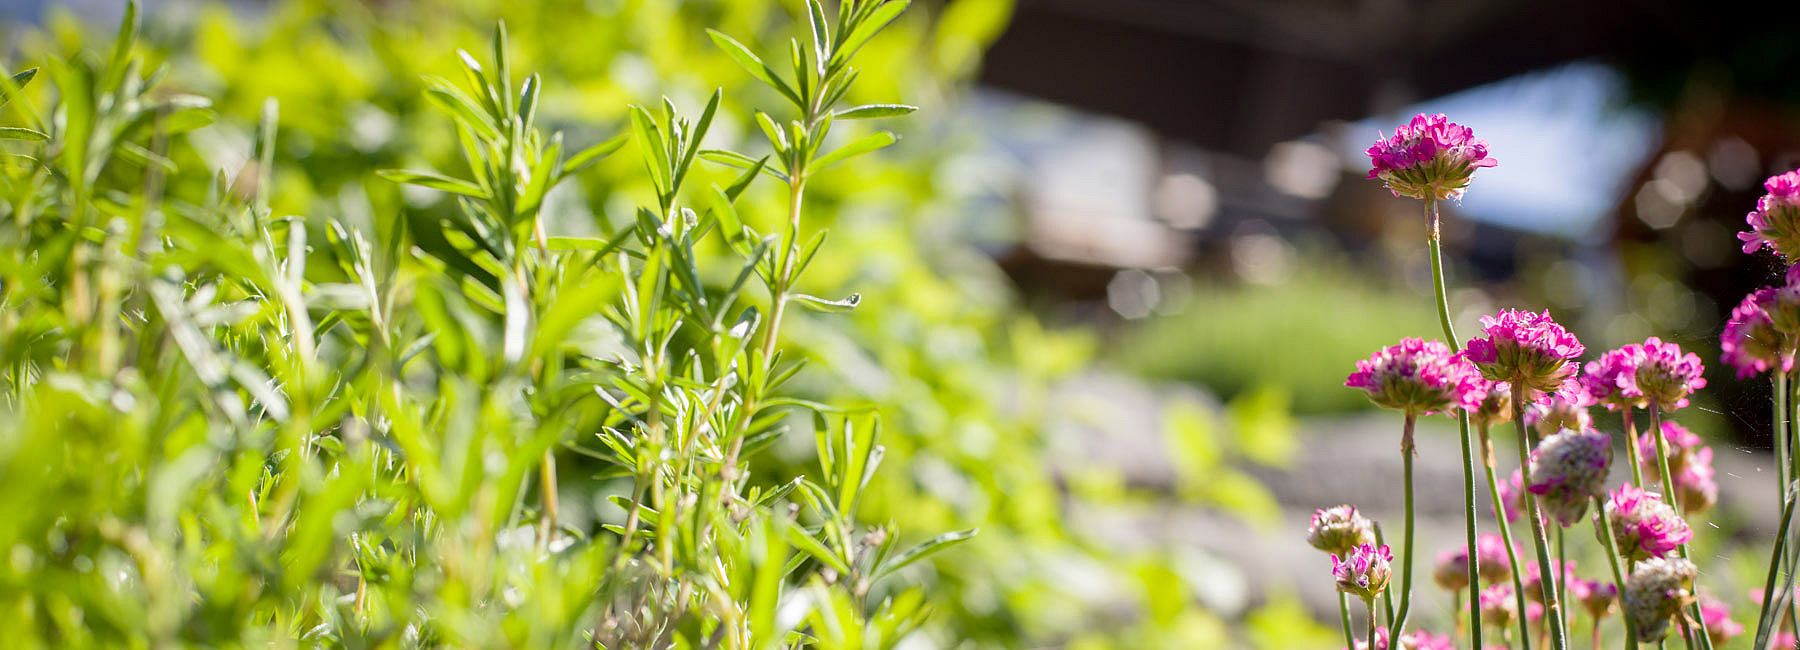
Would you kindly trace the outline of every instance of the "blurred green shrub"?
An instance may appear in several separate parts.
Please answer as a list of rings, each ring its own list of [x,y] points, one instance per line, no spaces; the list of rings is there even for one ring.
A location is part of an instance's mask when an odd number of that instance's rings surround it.
[[[1195,289],[1182,312],[1137,323],[1118,339],[1114,357],[1122,367],[1146,376],[1189,381],[1230,396],[1271,388],[1291,397],[1295,412],[1314,413],[1367,408],[1367,399],[1341,385],[1358,360],[1402,337],[1428,335],[1430,331],[1405,329],[1406,323],[1436,323],[1429,299],[1384,288],[1353,273],[1328,265],[1310,268],[1274,285],[1205,284]]]

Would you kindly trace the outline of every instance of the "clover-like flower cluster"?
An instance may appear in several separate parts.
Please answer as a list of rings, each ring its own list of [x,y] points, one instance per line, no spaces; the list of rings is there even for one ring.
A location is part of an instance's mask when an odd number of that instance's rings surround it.
[[[1604,352],[1600,357],[1587,363],[1579,380],[1592,402],[1611,410],[1641,407],[1645,406],[1641,393],[1635,389],[1635,377],[1644,354],[1643,346],[1638,344],[1627,344],[1616,349]]]
[[[1395,345],[1380,350],[1367,359],[1357,363],[1355,371],[1348,376],[1344,385],[1366,391],[1373,402],[1380,406],[1402,411],[1410,415],[1422,415],[1450,411],[1457,408],[1473,408],[1478,405],[1484,385],[1478,373],[1462,354],[1453,352],[1445,343],[1407,337]]]
[[[1657,494],[1646,492],[1627,483],[1612,494],[1606,505],[1606,519],[1612,528],[1620,554],[1634,560],[1662,557],[1677,549],[1692,538],[1692,530],[1679,514]]]
[[[1589,615],[1597,619],[1605,618],[1610,612],[1611,607],[1618,595],[1618,587],[1613,583],[1595,580],[1587,580],[1579,578],[1571,578],[1568,582],[1568,590],[1571,596],[1582,605]]]
[[[1773,370],[1784,373],[1793,371],[1795,354],[1792,335],[1776,328],[1772,312],[1779,311],[1776,288],[1763,288],[1750,293],[1731,312],[1720,338],[1721,360],[1736,369],[1738,378],[1745,379]]]
[[[1484,622],[1494,626],[1503,628],[1511,624],[1518,614],[1514,592],[1510,584],[1502,582],[1491,585],[1478,594],[1478,604],[1481,617]]]
[[[1513,416],[1510,384],[1506,382],[1494,382],[1483,378],[1477,406],[1469,411],[1471,424],[1480,428],[1491,428],[1511,421]]]
[[[1588,429],[1584,431],[1565,431],[1546,437],[1530,459],[1530,479],[1526,489],[1539,497],[1538,502],[1542,509],[1565,528],[1578,523],[1586,512],[1590,500],[1603,494],[1612,454],[1610,435]]]
[[[1373,523],[1361,515],[1353,505],[1340,505],[1315,511],[1310,520],[1307,539],[1310,545],[1335,557],[1350,553],[1360,546],[1375,543]]]
[[[1713,463],[1714,452],[1700,437],[1676,422],[1665,420],[1662,424],[1662,432],[1668,452],[1666,459],[1675,485],[1673,491],[1683,512],[1689,514],[1704,513],[1717,503],[1719,488]],[[1655,438],[1646,435],[1639,443],[1639,454],[1644,466],[1655,467],[1657,462],[1658,452]]]
[[[1770,177],[1764,183],[1766,194],[1760,198],[1755,209],[1747,214],[1746,221],[1752,230],[1737,235],[1743,243],[1743,252],[1752,253],[1764,248],[1775,251],[1791,264],[1800,260],[1800,169]]]
[[[1704,368],[1698,356],[1691,353],[1684,353],[1678,345],[1651,336],[1642,346],[1643,356],[1636,369],[1633,385],[1628,391],[1666,412],[1685,407],[1688,403],[1688,396],[1706,385],[1703,375]]]
[[[1683,558],[1651,558],[1637,563],[1627,580],[1622,595],[1623,609],[1627,623],[1636,633],[1639,641],[1647,643],[1659,641],[1665,636],[1671,619],[1692,597],[1690,587],[1698,571],[1693,563]]]
[[[1711,598],[1701,598],[1700,607],[1702,622],[1706,629],[1711,641],[1716,644],[1722,644],[1727,643],[1744,632],[1744,627],[1730,618],[1730,608],[1724,602]]]
[[[1491,316],[1484,316],[1481,321],[1485,336],[1470,340],[1465,353],[1486,378],[1493,381],[1505,381],[1539,392],[1554,392],[1579,369],[1574,362],[1586,350],[1579,340],[1554,320],[1548,311],[1540,313],[1508,309]]]
[[[1443,114],[1430,115],[1418,114],[1407,123],[1396,128],[1393,135],[1379,140],[1366,151],[1372,165],[1367,178],[1381,180],[1396,197],[1445,200],[1458,199],[1463,195],[1477,169],[1496,166],[1496,161],[1488,155],[1487,142],[1474,137],[1472,129],[1452,122]]]
[[[1332,572],[1337,588],[1341,592],[1361,598],[1366,602],[1371,602],[1385,591],[1391,576],[1392,553],[1388,545],[1361,544],[1345,557],[1332,556],[1333,565]]]
[[[1588,407],[1594,402],[1577,378],[1571,378],[1555,391],[1544,393],[1525,411],[1526,424],[1534,428],[1540,436],[1550,436],[1562,431],[1588,431],[1594,426]]]

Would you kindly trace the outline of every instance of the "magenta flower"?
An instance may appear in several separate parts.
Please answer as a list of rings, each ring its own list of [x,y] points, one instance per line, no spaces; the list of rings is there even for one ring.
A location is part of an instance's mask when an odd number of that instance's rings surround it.
[[[1713,451],[1710,447],[1702,447],[1693,453],[1692,457],[1684,466],[1681,472],[1673,474],[1677,498],[1683,512],[1690,515],[1703,513],[1709,510],[1717,503],[1719,496],[1719,488],[1716,478],[1716,472],[1712,465]]]
[[[1419,199],[1459,199],[1464,193],[1476,169],[1496,166],[1496,161],[1489,157],[1487,143],[1474,137],[1471,129],[1449,121],[1444,114],[1430,115],[1418,114],[1407,124],[1397,127],[1393,135],[1379,140],[1366,151],[1372,166],[1367,178],[1381,180],[1395,196]]]
[[[1435,583],[1447,591],[1456,592],[1463,590],[1468,586],[1468,564],[1470,560],[1468,547],[1464,546],[1445,550],[1439,553],[1433,566],[1432,577]]]
[[[1542,577],[1540,570],[1535,562],[1526,562],[1522,583],[1527,599],[1533,601],[1541,601],[1542,597],[1541,581]],[[1562,581],[1570,581],[1578,578],[1575,573],[1576,562],[1570,561],[1561,564]],[[1557,564],[1556,560],[1552,560],[1553,565]]]
[[[1701,618],[1711,640],[1717,644],[1727,643],[1744,632],[1744,628],[1730,618],[1730,611],[1728,606],[1723,602],[1710,598],[1702,598],[1700,602]]]
[[[1544,438],[1530,458],[1530,492],[1539,497],[1538,502],[1544,512],[1566,528],[1581,521],[1590,500],[1603,494],[1612,454],[1610,438],[1605,432],[1589,431],[1565,431]]]
[[[1518,520],[1523,509],[1523,499],[1524,485],[1523,474],[1521,470],[1515,470],[1507,481],[1499,484],[1499,498],[1503,511],[1508,522],[1513,522]]]
[[[1607,351],[1597,359],[1586,364],[1579,381],[1593,402],[1611,410],[1644,406],[1641,394],[1636,394],[1635,375],[1643,357],[1643,346],[1636,344],[1628,344],[1616,349]]]
[[[1477,594],[1481,619],[1488,624],[1503,628],[1511,624],[1518,614],[1514,593],[1511,584],[1502,582],[1491,585]]]
[[[1494,382],[1481,378],[1480,401],[1476,408],[1469,411],[1471,423],[1481,428],[1489,428],[1511,421],[1513,415],[1510,386],[1507,382]]]
[[[1736,368],[1739,379],[1745,379],[1775,369],[1783,373],[1792,371],[1794,366],[1794,350],[1793,337],[1777,328],[1771,312],[1777,309],[1777,289],[1765,288],[1748,294],[1739,305],[1733,309],[1721,335],[1721,361]]]
[[[1526,424],[1534,428],[1540,436],[1550,436],[1562,431],[1587,431],[1593,426],[1588,408],[1593,402],[1591,397],[1576,378],[1571,378],[1555,391],[1541,394],[1525,411]]]
[[[1415,630],[1404,635],[1399,645],[1404,650],[1455,650],[1454,640],[1448,635],[1436,635],[1424,630]]]
[[[1668,461],[1672,475],[1680,473],[1695,451],[1704,444],[1702,439],[1685,427],[1671,420],[1663,420],[1661,424],[1662,433],[1669,452]],[[1647,434],[1638,441],[1640,458],[1645,466],[1656,467],[1658,450],[1656,440]]]
[[[1633,560],[1663,557],[1692,539],[1692,532],[1685,520],[1657,494],[1647,492],[1626,483],[1613,493],[1606,505],[1606,517],[1612,528],[1620,553]]]
[[[1767,248],[1775,251],[1790,263],[1800,260],[1800,169],[1773,176],[1766,180],[1764,186],[1767,193],[1759,199],[1756,209],[1747,214],[1746,221],[1751,228],[1749,232],[1739,233],[1738,238],[1744,242],[1743,251],[1748,254],[1762,248]]]
[[[1568,590],[1571,596],[1584,607],[1587,612],[1597,620],[1607,616],[1619,591],[1615,584],[1601,581],[1573,578],[1568,581]]]
[[[1462,355],[1451,351],[1443,342],[1406,338],[1358,363],[1345,382],[1346,386],[1364,390],[1377,405],[1402,411],[1410,415],[1422,415],[1449,411],[1454,408],[1476,408],[1479,404],[1482,386],[1478,373]]]
[[[1506,543],[1500,535],[1493,533],[1484,533],[1478,536],[1475,557],[1478,564],[1477,570],[1480,578],[1491,583],[1508,581],[1511,577],[1510,559]]]
[[[1391,576],[1392,553],[1388,545],[1362,544],[1345,557],[1332,556],[1334,580],[1339,591],[1356,596],[1370,603],[1385,590]]]
[[[1373,650],[1389,650],[1390,646],[1390,630],[1385,626],[1379,626],[1375,631],[1373,642]],[[1363,639],[1356,639],[1354,642],[1354,650],[1370,650],[1371,647],[1369,642]]]
[[[1540,392],[1552,392],[1561,387],[1579,368],[1573,362],[1586,350],[1577,338],[1555,322],[1548,311],[1537,313],[1509,309],[1481,319],[1485,337],[1472,339],[1467,346],[1467,356],[1488,380],[1506,381]]]
[[[1628,395],[1642,398],[1647,402],[1668,412],[1685,407],[1692,392],[1705,387],[1706,382],[1702,375],[1704,368],[1698,356],[1691,353],[1685,353],[1677,344],[1664,342],[1653,336],[1643,343],[1643,358],[1636,371],[1633,386],[1626,391]]]
[[[1329,508],[1315,510],[1309,523],[1307,540],[1310,545],[1335,557],[1350,553],[1359,546],[1375,543],[1375,537],[1372,522],[1358,513],[1353,505],[1340,505]]]

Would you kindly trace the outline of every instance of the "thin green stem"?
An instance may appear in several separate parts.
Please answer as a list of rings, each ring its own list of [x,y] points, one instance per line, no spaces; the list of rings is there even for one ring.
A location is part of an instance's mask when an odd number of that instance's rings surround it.
[[[1337,592],[1341,620],[1342,632],[1345,638],[1346,648],[1355,648],[1355,639],[1348,607],[1348,595],[1341,591]]]
[[[1402,566],[1400,605],[1390,629],[1390,636],[1398,639],[1403,632],[1410,613],[1413,589],[1413,578],[1415,539],[1414,458],[1416,454],[1414,439],[1416,416],[1408,412],[1404,419],[1403,434],[1400,447],[1403,461],[1404,517]]]
[[[1468,583],[1468,600],[1471,646],[1478,648],[1483,644],[1483,634],[1479,606],[1479,561],[1475,552],[1478,542],[1474,451],[1471,439],[1469,413],[1459,410],[1459,428],[1463,467],[1465,531],[1467,549],[1471,549],[1467,571]],[[1449,346],[1456,351],[1460,351],[1461,344],[1455,332],[1450,313],[1441,250],[1440,214],[1435,199],[1427,199],[1425,203],[1428,225],[1428,246],[1432,267],[1436,302],[1441,328]]]
[[[1546,627],[1549,631],[1551,646],[1557,650],[1567,650],[1566,632],[1563,628],[1562,606],[1554,587],[1556,580],[1552,577],[1551,561],[1547,536],[1535,496],[1527,490],[1521,490],[1521,499],[1524,505],[1523,514],[1530,521],[1540,576],[1540,589],[1544,603]],[[1521,467],[1526,466],[1530,457],[1527,428],[1524,423],[1524,407],[1529,390],[1515,381],[1512,387],[1514,419],[1518,435],[1517,443]]]
[[[1375,608],[1373,599],[1365,599],[1369,616],[1367,626],[1367,647],[1371,649],[1377,648],[1376,642],[1377,636],[1377,621],[1375,613]]]
[[[1482,426],[1478,428],[1483,455],[1483,465],[1499,533],[1504,544],[1511,571],[1511,578],[1518,611],[1523,612],[1528,610],[1522,578],[1524,567],[1519,560],[1515,545],[1510,534],[1510,527],[1500,492],[1495,466],[1495,458],[1487,426]],[[1528,623],[1522,615],[1518,619],[1519,635],[1524,650],[1530,650],[1531,644]],[[1471,564],[1476,553],[1471,550]]]
[[[1641,489],[1644,483],[1641,465],[1639,458],[1640,441],[1635,426],[1632,415],[1634,407],[1624,406],[1621,410],[1622,423],[1628,443],[1627,457],[1632,475],[1633,485]]]
[[[1650,429],[1649,436],[1655,441],[1657,463],[1664,497],[1677,512],[1681,510],[1668,462],[1669,449],[1666,436],[1662,435],[1661,408],[1659,404],[1653,401],[1649,404]],[[1700,647],[1710,650],[1712,645],[1709,635],[1702,626],[1697,635]],[[1689,606],[1693,620],[1703,620],[1697,600]],[[1690,557],[1689,544],[1683,543],[1678,547],[1680,556],[1685,559]]]
[[[1596,516],[1592,519],[1598,537],[1603,543],[1608,560],[1608,565],[1615,579],[1615,586],[1623,593],[1625,582],[1625,572],[1621,564],[1622,560],[1611,525],[1606,519],[1604,502],[1598,495],[1592,498]],[[1626,649],[1635,649],[1637,645],[1635,634],[1629,623],[1625,621]],[[1596,646],[1598,646],[1598,636],[1599,618],[1595,619],[1594,625],[1596,629]]]

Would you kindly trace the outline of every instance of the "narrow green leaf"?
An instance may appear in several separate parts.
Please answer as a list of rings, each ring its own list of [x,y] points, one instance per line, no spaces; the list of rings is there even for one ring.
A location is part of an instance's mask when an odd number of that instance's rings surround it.
[[[839,65],[849,60],[870,39],[906,10],[911,0],[892,0],[882,4],[871,12],[868,18],[857,25],[850,35],[845,38],[838,48],[832,66]]]
[[[883,149],[895,143],[898,139],[893,133],[882,131],[863,136],[837,149],[823,155],[813,161],[811,169],[817,171],[856,156]]]
[[[621,148],[627,140],[629,134],[621,133],[588,147],[575,154],[564,163],[561,173],[565,176],[571,175],[581,171],[612,154]]]
[[[634,137],[638,144],[646,166],[652,175],[652,180],[660,196],[665,195],[670,189],[670,178],[671,171],[666,154],[667,148],[663,133],[648,112],[642,106],[633,106],[630,113]]]
[[[749,180],[754,177],[754,172],[760,171],[784,183],[788,181],[787,175],[766,165],[768,158],[754,159],[739,153],[723,150],[702,150],[699,155],[702,159],[717,163],[748,170],[751,172],[740,177],[727,191],[727,195],[735,198],[734,188],[738,194],[749,185]]]
[[[906,115],[918,110],[915,106],[900,104],[873,104],[858,106],[853,108],[835,112],[835,116],[839,119],[872,119]]]
[[[488,194],[478,186],[465,180],[457,179],[434,173],[408,170],[389,170],[376,171],[380,176],[394,182],[415,185],[484,200],[488,198]]]
[[[788,538],[790,543],[820,562],[842,574],[848,574],[849,568],[845,562],[799,526],[787,526]]]
[[[841,300],[830,300],[802,293],[795,293],[791,297],[802,306],[815,311],[830,313],[842,313],[850,311],[857,307],[860,302],[860,294],[854,293]]]
[[[977,533],[976,528],[946,533],[904,551],[875,570],[872,579],[878,580],[925,558],[972,539]]]
[[[741,43],[729,36],[715,30],[708,29],[708,35],[717,46],[755,78],[778,91],[797,106],[805,105],[799,95],[753,52]]]
[[[3,107],[34,78],[39,71],[38,67],[32,67],[11,75],[7,83],[0,83],[0,107]]]
[[[29,128],[19,127],[0,127],[0,139],[11,140],[40,141],[48,141],[49,135]]]

